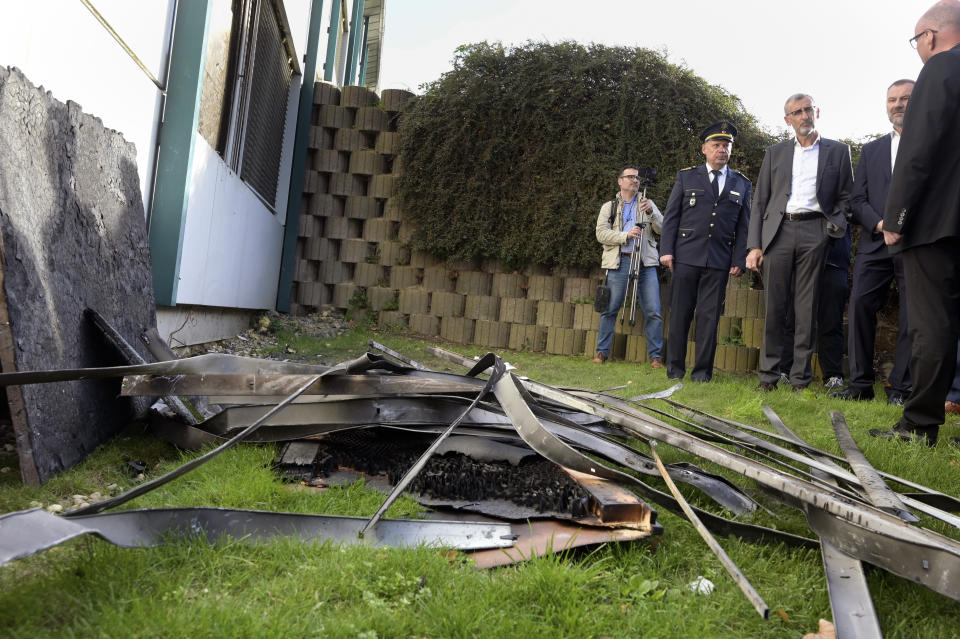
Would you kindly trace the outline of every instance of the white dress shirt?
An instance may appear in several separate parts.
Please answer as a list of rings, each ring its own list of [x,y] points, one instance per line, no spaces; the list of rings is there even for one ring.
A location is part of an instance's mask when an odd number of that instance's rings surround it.
[[[814,211],[823,212],[816,196],[818,159],[819,161],[819,144],[820,138],[819,133],[814,143],[807,147],[803,147],[795,137],[794,140],[794,148],[792,174],[791,193],[787,203],[785,211],[789,213],[809,212]]]
[[[895,130],[891,134],[891,175],[893,172],[894,168],[901,135]]]
[[[705,164],[711,184],[715,178],[716,179],[719,180],[718,185],[718,193],[722,193],[725,185],[725,181],[727,176],[727,167],[725,164],[720,170],[719,168],[720,174],[718,178],[711,172],[714,170],[709,164]]]

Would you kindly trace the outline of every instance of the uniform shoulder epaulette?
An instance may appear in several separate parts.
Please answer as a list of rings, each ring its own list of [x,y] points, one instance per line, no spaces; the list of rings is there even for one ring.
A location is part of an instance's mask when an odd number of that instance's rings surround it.
[[[692,166],[681,169],[681,173],[683,171],[687,171],[692,170],[697,168],[701,165],[695,165],[693,166]]]
[[[737,170],[728,167],[728,170],[738,175],[748,181],[750,180],[744,175],[744,174]]]

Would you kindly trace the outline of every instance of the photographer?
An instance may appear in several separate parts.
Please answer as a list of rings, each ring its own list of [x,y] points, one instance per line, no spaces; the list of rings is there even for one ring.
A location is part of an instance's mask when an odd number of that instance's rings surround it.
[[[667,362],[668,379],[684,377],[689,325],[696,312],[695,360],[690,379],[705,383],[712,378],[719,318],[723,310],[728,275],[740,276],[744,271],[752,185],[747,178],[727,166],[737,130],[730,122],[718,122],[706,128],[700,136],[706,164],[681,170],[678,174],[666,207],[663,225],[661,263],[673,271]]]
[[[636,290],[644,317],[648,354],[652,368],[662,368],[662,320],[657,271],[658,253],[653,232],[659,232],[663,217],[653,201],[639,195],[641,182],[650,183],[656,172],[648,168],[642,171],[633,165],[622,168],[618,177],[619,192],[615,198],[601,207],[596,226],[596,237],[603,247],[601,267],[606,270],[606,283],[610,290],[610,301],[600,318],[597,349],[593,362],[602,363],[609,359],[616,319],[627,292],[632,254],[635,250],[640,252],[636,280]]]

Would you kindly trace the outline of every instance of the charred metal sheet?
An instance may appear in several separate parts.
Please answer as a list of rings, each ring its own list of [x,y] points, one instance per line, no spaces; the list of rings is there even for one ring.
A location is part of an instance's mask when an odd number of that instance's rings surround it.
[[[215,372],[219,374],[241,375],[245,374],[254,375],[318,374],[328,372],[328,367],[237,356],[218,353],[211,353],[182,359],[137,365],[89,368],[0,373],[0,387],[15,384],[32,384],[92,379],[104,379],[136,375],[184,375],[195,374],[200,375]]]
[[[593,528],[557,521],[533,521],[528,524],[512,526],[517,537],[512,547],[471,552],[470,556],[477,568],[491,568],[526,561],[533,558],[566,551],[576,548],[607,543],[616,543],[640,540],[658,534],[662,534],[662,527],[658,524],[654,524],[654,529],[650,531],[623,528],[619,529]]]
[[[960,511],[960,503],[955,498],[881,471],[876,471],[878,475],[906,485],[917,487],[924,489],[925,493],[905,494],[897,494],[899,498],[908,506],[960,528],[960,518],[954,516],[950,513]],[[849,473],[835,464],[830,460],[842,458],[827,454],[812,447],[803,440],[784,424],[777,414],[768,406],[764,406],[763,410],[770,423],[789,440],[794,442],[803,449],[810,452],[810,455],[830,469],[835,478],[842,478],[846,483],[858,485],[858,479],[850,480]]]
[[[501,378],[494,387],[495,394],[520,435],[532,448],[551,461],[561,466],[597,477],[632,484],[637,480],[633,477],[620,471],[605,466],[573,449],[547,430],[539,421],[525,400],[515,376],[511,374]]]
[[[373,340],[369,340],[368,344],[373,348],[393,357],[408,366],[420,370],[429,370],[429,369],[413,360],[408,358],[393,350]]]
[[[847,460],[872,504],[908,522],[918,522],[919,518],[909,512],[898,496],[886,484],[866,458],[854,440],[845,421],[843,414],[838,411],[831,411],[830,416],[837,440]]]
[[[710,419],[730,425],[736,428],[780,440],[787,443],[799,446],[806,453],[828,458],[832,460],[846,462],[844,458],[829,452],[818,449],[807,443],[800,443],[781,432],[773,433],[745,424],[710,414],[694,408],[669,399],[665,402],[686,413],[702,415]],[[922,491],[926,496],[922,498],[913,493],[906,495],[912,498],[948,512],[960,512],[960,500],[953,496],[937,491],[908,479],[900,477],[878,469],[880,476],[918,491]],[[763,406],[764,413],[776,428],[774,421],[779,419],[769,406]]]
[[[482,390],[465,410],[430,446],[397,484],[377,511],[360,531],[361,536],[374,526],[390,506],[419,472],[437,449],[476,404],[481,399],[492,389],[505,372],[502,361],[491,353],[480,360],[476,366],[468,372],[468,376],[474,377],[479,371],[493,368],[493,372]]]
[[[862,563],[860,560],[840,551],[826,538],[821,538],[821,554],[833,616],[839,637],[864,637],[869,639],[882,637]],[[774,427],[779,433],[802,447],[808,444],[789,428],[769,406],[764,406],[763,410]],[[811,456],[828,465],[841,469],[828,458],[811,452]],[[812,468],[811,472],[836,485],[836,481],[832,476]]]
[[[272,375],[236,374],[198,374],[156,377],[139,375],[124,378],[121,394],[133,396],[180,395],[247,396],[263,395],[272,396],[285,396],[301,385],[311,375],[295,374]],[[356,375],[344,374],[325,377],[308,390],[307,395],[330,395],[349,396],[475,393],[479,390],[476,385],[462,380],[438,379],[400,375]]]
[[[102,315],[93,309],[87,308],[84,312],[85,317],[100,331],[103,336],[119,353],[127,364],[146,364],[147,362],[122,336]],[[168,406],[187,424],[196,425],[199,421],[180,397],[167,395],[162,398]]]
[[[184,464],[176,469],[162,476],[144,483],[127,492],[105,500],[74,511],[65,516],[75,517],[82,515],[97,513],[123,504],[179,477],[202,465],[214,457],[244,440],[247,436],[253,433],[261,424],[274,414],[283,410],[298,396],[308,389],[323,373],[310,379],[286,399],[276,406],[261,419],[217,448]]]
[[[551,432],[570,444],[638,472],[652,476],[660,476],[652,458],[620,442],[590,431],[547,420],[538,414],[542,422]],[[694,486],[725,508],[738,515],[745,515],[756,510],[760,505],[724,477],[707,472],[689,463],[681,462],[668,465],[668,471],[674,480]]]
[[[695,417],[696,422],[691,422],[667,412],[659,410],[646,404],[638,404],[646,411],[662,416],[699,431],[695,433],[678,429],[681,432],[706,442],[729,445],[739,452],[747,452],[776,466],[780,466],[814,482],[824,483],[817,474],[800,469],[762,451],[777,448],[777,445],[766,442],[747,433],[742,433],[720,422],[715,422],[707,418]],[[828,488],[850,498],[858,498],[855,493],[839,488],[834,484],[830,484]],[[774,491],[766,493],[782,502],[783,498]],[[789,503],[787,504],[799,508],[799,504]],[[612,402],[623,401],[616,398],[612,398]],[[588,393],[580,393],[584,397],[589,397]],[[788,451],[792,456],[797,454]]]
[[[812,539],[772,529],[731,520],[698,508],[690,506],[714,533],[727,536],[734,535],[753,541],[780,542],[792,547],[819,548],[818,542]],[[629,423],[629,417],[625,422],[618,413],[609,410],[600,403],[581,399],[572,394],[561,391],[555,388],[526,379],[517,378],[529,391],[565,406],[570,410],[581,411],[616,424]],[[637,490],[641,496],[681,516],[683,512],[678,503],[671,495],[661,492],[633,477],[627,476],[631,487]],[[473,362],[457,354],[435,347],[427,347],[428,351],[438,356],[460,363]],[[630,405],[623,403],[629,411],[636,412]],[[724,453],[724,449],[716,449]]]
[[[695,514],[675,485],[656,451],[656,442],[651,440],[650,445],[651,453],[660,472],[670,491],[678,502],[687,518],[695,528],[747,598],[765,621],[769,616],[769,608],[747,579]]]
[[[267,429],[282,426],[339,424],[377,424],[404,426],[448,424],[462,413],[470,400],[459,401],[455,398],[445,397],[426,398],[408,397],[375,397],[363,398],[348,396],[340,398],[329,398],[322,402],[293,404],[286,412],[264,422]],[[219,414],[200,425],[203,429],[216,434],[225,435],[247,427],[251,423],[262,417],[272,406],[239,406],[227,407]],[[512,429],[508,420],[500,414],[490,412],[480,408],[472,408],[463,419],[463,424],[499,426]]]
[[[811,472],[820,473],[823,478],[833,481],[836,475],[845,473],[845,469],[833,462],[831,458],[824,455],[817,454],[814,449],[810,448],[808,443],[804,440],[785,424],[782,420],[773,410],[770,406],[765,405],[762,409],[768,419],[777,431],[787,439],[807,451],[810,456],[834,471],[832,475],[820,470],[811,468]]]
[[[331,426],[365,426],[374,424],[409,427],[448,424],[458,416],[468,399],[460,397],[435,397],[344,398],[326,397],[323,403],[296,403],[266,422],[248,441],[284,441],[332,431]],[[617,441],[605,437],[566,418],[569,413],[556,414],[534,406],[544,426],[567,442],[639,472],[652,476],[659,476],[655,466],[649,457]],[[668,466],[674,480],[695,486],[729,510],[737,514],[748,514],[759,506],[728,480],[718,475],[708,473],[691,464],[681,463]],[[200,428],[216,435],[226,435],[248,426],[269,409],[265,406],[236,406],[227,408],[218,415],[202,424]],[[462,421],[462,425],[485,426],[500,426],[514,431],[512,423],[495,406],[478,403]],[[197,443],[217,441],[185,428],[183,433],[177,433],[174,424],[163,423],[161,436],[182,447],[196,447]]]
[[[807,517],[812,529],[820,536],[826,538],[837,548],[845,553],[928,587],[955,600],[960,600],[960,563],[953,548],[934,539],[925,539],[925,533],[934,534],[902,522],[903,529],[911,531],[907,539],[893,538],[878,530],[858,525],[812,506],[808,506]]]
[[[918,581],[951,598],[960,601],[960,543],[930,530],[915,527],[874,507],[843,498],[819,486],[784,473],[744,456],[703,441],[637,410],[625,402],[619,402],[611,407],[560,392],[548,386],[527,381],[526,385],[535,393],[548,395],[559,401],[567,400],[569,406],[593,412],[639,436],[664,442],[741,474],[800,502],[814,511],[821,511],[842,529],[840,535],[828,537],[844,552],[906,578]],[[905,557],[922,558],[926,563],[905,561]]]
[[[738,430],[719,420],[708,417],[698,417],[698,421],[702,424],[719,431],[725,435],[755,447],[775,453],[793,461],[807,465],[814,469],[830,475],[850,485],[860,486],[860,479],[853,473],[840,468],[834,463],[804,455]],[[920,501],[902,495],[898,497],[910,507],[960,529],[960,517]],[[851,493],[844,489],[827,485],[826,489],[836,491],[840,497],[859,499],[859,495]],[[810,473],[791,467],[792,471],[811,477]],[[763,455],[778,464],[786,466],[785,462]],[[790,437],[783,437],[788,442],[795,443]],[[814,480],[822,483],[822,481],[813,476]],[[769,413],[767,417],[772,419]]]
[[[206,446],[222,444],[230,439],[233,435],[222,435],[208,431],[196,426],[190,426],[152,412],[149,417],[150,430],[158,437],[184,450],[198,450]],[[245,438],[245,442],[258,443],[283,442],[287,441],[312,438],[339,431],[375,427],[379,424],[344,424],[335,423],[282,426],[272,426],[268,428],[259,428]]]
[[[596,433],[541,418],[543,425],[567,443],[637,472],[652,476],[660,476],[651,458],[620,442],[606,438]],[[678,462],[667,465],[668,470],[675,481],[693,486],[725,508],[738,515],[748,514],[760,507],[758,503],[740,490],[737,486],[721,475],[710,473],[687,462]],[[411,429],[423,431],[434,427],[422,426]],[[484,434],[488,437],[503,436],[494,432]],[[482,434],[475,430],[471,434]],[[641,490],[650,489],[644,485]],[[669,496],[658,493],[670,500]],[[395,426],[383,424],[389,428]]]
[[[841,551],[826,539],[821,539],[821,550],[824,568],[837,636],[841,638],[872,639],[879,639],[883,636],[869,590],[862,564],[859,560]]]
[[[89,516],[66,518],[37,509],[0,515],[0,565],[50,548],[82,535],[94,534],[118,546],[131,548],[157,546],[169,542],[171,537],[186,538],[205,537],[210,543],[223,539],[248,542],[266,541],[281,537],[291,537],[307,542],[328,540],[349,543],[358,543],[357,533],[365,522],[365,518],[213,508],[166,508],[162,509],[130,510]],[[488,522],[480,523],[428,520],[395,520],[389,519],[365,536],[362,543],[374,546],[405,547],[431,545],[468,550],[510,547],[514,541],[510,524]]]

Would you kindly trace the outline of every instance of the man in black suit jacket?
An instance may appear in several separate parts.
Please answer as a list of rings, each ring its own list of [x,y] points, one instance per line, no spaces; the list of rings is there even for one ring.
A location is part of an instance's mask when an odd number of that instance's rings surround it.
[[[728,275],[738,277],[743,274],[752,185],[748,178],[727,166],[737,130],[730,122],[721,121],[706,128],[700,135],[706,163],[681,170],[678,174],[666,207],[662,226],[660,262],[673,272],[669,331],[667,343],[667,378],[678,379],[684,377],[689,325],[696,314],[696,348],[691,380],[706,383],[712,378],[717,341],[717,326],[723,309]]]
[[[888,86],[886,101],[888,117],[893,127],[892,132],[865,145],[862,149],[851,196],[852,219],[862,227],[854,266],[853,287],[848,312],[848,324],[850,383],[849,388],[830,396],[853,400],[870,400],[874,398],[874,349],[878,312],[885,304],[892,279],[896,278],[899,296],[898,336],[893,369],[888,378],[887,403],[901,405],[909,393],[910,381],[908,370],[911,346],[907,330],[907,296],[901,256],[889,252],[884,242],[882,218],[907,106],[914,84],[912,80],[902,79]]]
[[[913,346],[910,367],[914,387],[898,423],[889,431],[871,431],[872,435],[914,440],[920,439],[931,445],[936,443],[940,426],[944,421],[944,402],[955,372],[957,342],[960,331],[960,2],[951,0],[934,5],[919,19],[910,42],[915,45],[924,64],[911,96],[883,220],[883,234],[891,252],[902,254],[909,299],[908,324]]]
[[[850,192],[853,180],[849,145],[820,137],[815,125],[819,112],[811,96],[796,93],[785,102],[785,122],[795,130],[796,137],[766,149],[757,184],[749,227],[746,266],[758,271],[763,267],[766,315],[758,375],[760,382],[756,390],[767,391],[776,388],[784,345],[785,314],[792,308],[795,316],[793,342],[794,356],[789,378],[794,391],[802,391],[810,383],[812,376],[810,364],[815,338],[821,279],[830,237],[842,237],[846,231]]]

